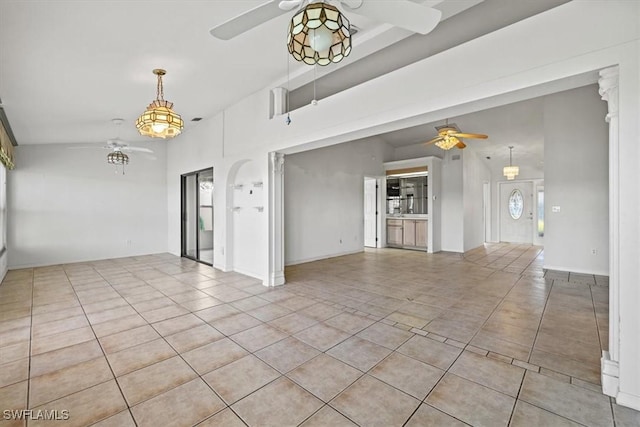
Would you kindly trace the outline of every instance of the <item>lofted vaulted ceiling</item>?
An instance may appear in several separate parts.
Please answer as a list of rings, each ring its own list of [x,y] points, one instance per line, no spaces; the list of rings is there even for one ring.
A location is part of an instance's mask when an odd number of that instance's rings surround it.
[[[260,4],[265,0],[198,1],[194,0],[140,0],[118,1],[90,0],[3,0],[0,4],[0,99],[18,144],[81,143],[102,142],[119,134],[121,138],[134,142],[147,140],[137,135],[133,122],[155,97],[155,78],[151,69],[163,68],[168,70],[164,80],[165,98],[173,102],[186,123],[185,132],[197,124],[191,119],[211,117],[244,97],[261,89],[281,85],[286,79],[288,62],[293,87],[302,87],[313,78],[312,68],[290,60],[285,46],[286,31],[290,14],[285,14],[229,41],[216,40],[208,33],[212,27]],[[398,67],[435,53],[432,49],[416,53],[415,45],[437,41],[440,50],[447,48],[446,35],[416,37],[407,31],[353,15],[348,18],[360,29],[354,40],[354,51],[346,60],[320,70],[321,78],[336,77],[322,82],[328,93],[345,89],[344,82],[354,86],[376,74],[364,73],[361,64],[370,71],[378,67],[377,75],[390,71],[387,66],[394,63]],[[411,0],[441,9],[448,28],[455,28],[456,22],[478,22],[467,36],[476,37],[562,3],[567,0]],[[111,122],[113,118],[125,118],[125,124],[118,131]],[[493,16],[483,28],[482,21],[487,14]],[[464,26],[459,26],[460,33],[466,31]]]

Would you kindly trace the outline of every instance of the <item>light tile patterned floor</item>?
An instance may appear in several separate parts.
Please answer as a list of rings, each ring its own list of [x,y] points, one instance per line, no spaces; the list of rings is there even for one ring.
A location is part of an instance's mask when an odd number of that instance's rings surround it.
[[[525,426],[539,425],[640,426],[640,413],[618,406],[600,392],[599,354],[607,342],[607,279],[601,277],[542,271],[542,250],[533,246],[496,244],[464,254],[433,254],[388,249],[376,250],[287,268],[287,286],[267,290],[258,281],[164,254],[10,271],[0,287],[0,410],[47,410],[49,415],[70,416],[66,421],[31,420],[27,425],[102,426],[296,426],[426,426],[430,425]],[[23,420],[0,420],[0,426],[26,425]]]

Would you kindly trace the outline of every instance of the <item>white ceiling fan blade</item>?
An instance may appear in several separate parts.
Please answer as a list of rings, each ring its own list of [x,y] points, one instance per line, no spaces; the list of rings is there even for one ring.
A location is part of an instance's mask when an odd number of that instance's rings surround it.
[[[419,4],[406,0],[364,0],[360,6],[356,8],[349,7],[349,2],[343,2],[342,5],[346,11],[352,12],[356,14],[371,18],[377,21],[391,24],[395,26],[409,30],[416,33],[427,34],[433,30],[440,21],[442,15],[441,11]]]
[[[279,2],[279,8],[284,11],[288,11],[292,10],[297,7],[298,7],[302,4],[303,0],[283,0]]]
[[[122,151],[133,152],[150,153],[150,154],[154,152],[151,149],[139,147],[126,146],[121,148]]]
[[[210,30],[210,34],[215,37],[222,40],[229,40],[282,14],[286,12],[279,7],[279,1],[271,0],[246,12],[223,23],[218,25]]]

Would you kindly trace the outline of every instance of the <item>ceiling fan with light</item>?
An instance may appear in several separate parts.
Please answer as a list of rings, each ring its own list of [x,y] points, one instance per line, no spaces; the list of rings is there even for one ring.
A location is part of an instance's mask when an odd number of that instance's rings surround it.
[[[111,164],[123,166],[123,175],[124,173],[124,165],[129,164],[129,157],[127,153],[135,152],[140,153],[147,158],[152,160],[156,160],[156,157],[151,154],[155,153],[150,148],[132,146],[128,143],[118,137],[107,140],[106,145],[94,144],[86,146],[77,146],[67,147],[70,149],[106,149],[111,151],[107,155],[107,163]],[[122,119],[112,119],[112,123],[117,126],[119,126],[125,121]]]
[[[445,125],[435,127],[438,132],[438,136],[424,143],[425,145],[434,144],[444,150],[448,150],[454,147],[461,149],[465,149],[466,145],[460,138],[479,139],[488,139],[487,135],[482,134],[462,133],[455,123],[448,124],[448,120]]]
[[[433,30],[441,18],[441,11],[407,0],[337,0],[325,1],[303,0],[270,0],[244,13],[218,25],[210,30],[211,35],[222,40],[229,40],[266,22],[296,8],[301,10],[315,3],[325,4],[336,10],[330,3],[339,4],[345,11],[360,15],[382,23],[387,23],[421,34],[426,34]]]

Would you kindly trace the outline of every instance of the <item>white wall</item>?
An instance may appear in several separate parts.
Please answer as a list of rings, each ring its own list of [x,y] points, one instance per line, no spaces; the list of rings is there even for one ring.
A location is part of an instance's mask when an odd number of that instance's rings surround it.
[[[268,273],[268,268],[266,260],[262,255],[268,248],[268,233],[267,220],[268,210],[264,208],[267,204],[267,183],[262,180],[266,172],[267,162],[248,161],[244,163],[238,168],[233,181],[233,229],[234,242],[233,249],[233,270],[258,278],[264,278]],[[253,250],[249,250],[244,246],[234,243],[252,241]]]
[[[545,268],[594,274],[608,275],[608,205],[609,201],[608,182],[608,128],[604,118],[607,113],[607,105],[600,98],[594,85],[545,97],[544,128],[545,134]],[[557,213],[552,212],[552,206],[559,206],[562,210]],[[591,253],[592,249],[598,250],[596,256]]]
[[[167,165],[165,173],[167,200],[165,208],[167,212],[168,244],[168,251],[173,254],[180,255],[181,247],[181,175],[191,172],[213,167],[214,177],[213,205],[214,215],[214,266],[226,270],[224,262],[224,243],[226,220],[226,197],[227,168],[222,164],[223,142],[222,113],[214,117],[200,122],[188,131],[181,134],[178,138],[167,141]]]
[[[441,248],[443,251],[464,253],[464,212],[463,161],[462,159],[463,153],[458,150],[454,151],[446,151],[442,162],[441,177]]]
[[[166,149],[164,143],[150,142],[145,144],[154,151],[157,161],[134,154],[130,155],[130,164],[126,166],[124,176],[120,166],[115,174],[116,167],[106,163],[107,150],[97,149],[68,149],[70,145],[59,144],[36,146],[16,146],[16,168],[8,176],[8,193],[9,223],[8,232],[9,268],[36,266],[167,252],[166,227]]]
[[[293,264],[350,253],[362,251],[364,247],[364,177],[384,176],[383,162],[391,158],[391,150],[382,141],[354,141],[344,144],[286,156],[285,163],[285,264]]]
[[[463,234],[463,250],[468,251],[484,244],[484,216],[483,185],[485,181],[490,181],[491,177],[491,173],[489,169],[482,161],[476,153],[471,150],[465,150],[462,160],[463,166],[463,207],[464,211]]]

